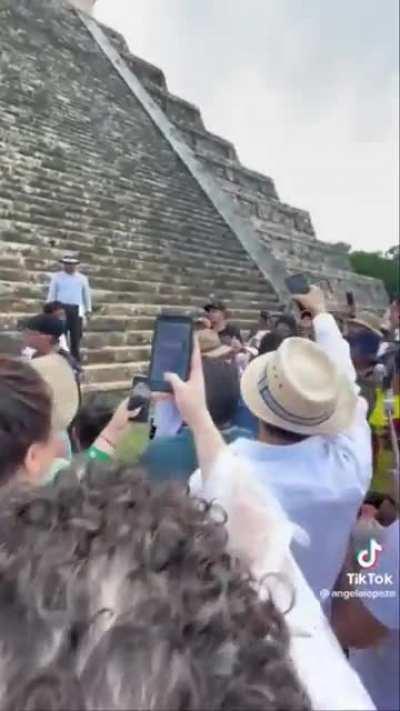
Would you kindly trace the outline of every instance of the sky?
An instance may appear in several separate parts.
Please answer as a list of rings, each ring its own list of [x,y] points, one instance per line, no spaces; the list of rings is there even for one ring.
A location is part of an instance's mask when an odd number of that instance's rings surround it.
[[[230,0],[97,0],[95,17],[123,33],[133,53],[157,65],[164,71],[171,92],[199,106],[207,129],[233,142],[242,163],[273,178],[281,200],[294,206],[309,210],[319,239],[331,242],[348,242],[354,249],[385,250],[398,242],[399,226],[398,193],[399,103],[399,0]]]

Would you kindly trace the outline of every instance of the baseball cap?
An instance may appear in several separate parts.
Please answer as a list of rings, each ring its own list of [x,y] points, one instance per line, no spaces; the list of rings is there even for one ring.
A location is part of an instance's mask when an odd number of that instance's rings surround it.
[[[64,325],[61,320],[54,316],[47,314],[40,314],[21,321],[21,328],[23,329],[32,331],[58,338],[64,333]]]

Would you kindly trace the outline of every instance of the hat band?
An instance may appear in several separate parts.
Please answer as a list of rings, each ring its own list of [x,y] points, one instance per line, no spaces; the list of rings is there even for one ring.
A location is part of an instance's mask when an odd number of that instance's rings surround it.
[[[323,414],[315,417],[307,417],[294,414],[285,409],[274,397],[271,392],[268,383],[267,376],[265,373],[258,382],[258,387],[259,393],[267,407],[278,417],[294,425],[307,426],[316,426],[322,424],[331,418],[335,411],[335,407],[330,408],[329,412]]]

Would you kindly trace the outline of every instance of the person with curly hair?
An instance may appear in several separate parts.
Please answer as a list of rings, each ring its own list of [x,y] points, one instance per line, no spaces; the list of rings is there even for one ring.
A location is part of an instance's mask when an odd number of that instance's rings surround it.
[[[0,500],[0,666],[3,670],[0,688],[0,705],[3,711],[64,711],[142,709],[172,710],[188,709],[284,709],[288,711],[307,711],[311,706],[289,656],[289,631],[283,616],[270,598],[261,599],[256,583],[244,564],[227,551],[226,516],[220,507],[191,499],[182,487],[152,487],[140,474],[115,468],[105,472],[92,463],[81,484],[70,470],[55,485],[27,491],[11,490]]]

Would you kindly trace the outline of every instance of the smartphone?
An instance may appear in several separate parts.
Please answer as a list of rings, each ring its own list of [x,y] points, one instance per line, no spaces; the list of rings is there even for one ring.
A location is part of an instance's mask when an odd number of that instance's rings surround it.
[[[128,406],[128,410],[131,411],[135,410],[141,406],[141,411],[134,421],[140,423],[148,422],[150,405],[150,398],[151,392],[148,384],[148,380],[147,376],[142,375],[138,375],[133,378],[131,391]]]
[[[176,373],[183,380],[187,380],[190,374],[191,361],[193,342],[193,319],[187,316],[161,315],[156,321],[153,335],[151,359],[149,377],[149,386],[152,391],[171,392],[171,386],[164,379],[164,373],[169,372]]]
[[[285,280],[287,288],[291,294],[306,294],[309,292],[310,288],[308,281],[304,274],[296,274],[289,277]]]

